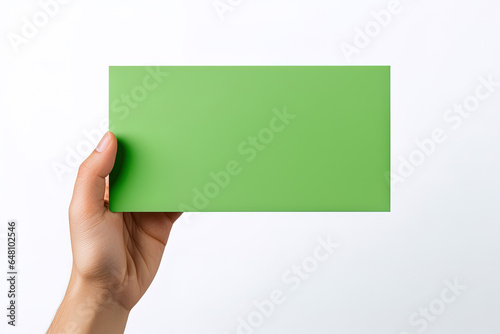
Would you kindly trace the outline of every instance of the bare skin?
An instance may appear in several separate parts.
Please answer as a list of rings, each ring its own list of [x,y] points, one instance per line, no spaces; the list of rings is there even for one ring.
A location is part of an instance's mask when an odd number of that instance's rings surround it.
[[[173,224],[181,214],[177,212],[167,213],[115,213],[108,210],[107,178],[114,165],[117,149],[117,139],[111,132],[107,132],[95,150],[80,166],[69,210],[69,218],[73,260],[71,276],[66,293],[47,333],[123,333],[130,311],[147,290],[156,274]]]

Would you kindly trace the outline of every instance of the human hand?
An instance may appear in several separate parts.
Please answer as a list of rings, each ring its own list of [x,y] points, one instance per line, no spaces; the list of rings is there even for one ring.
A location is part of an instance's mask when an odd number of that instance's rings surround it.
[[[158,269],[167,240],[174,222],[182,213],[116,213],[109,211],[107,200],[107,177],[113,168],[117,150],[117,139],[111,132],[107,132],[92,154],[83,162],[79,169],[69,210],[70,231],[73,256],[73,266],[69,285],[63,301],[47,333],[72,332],[76,327],[81,333],[120,333],[124,330],[129,311],[140,299],[151,283]]]

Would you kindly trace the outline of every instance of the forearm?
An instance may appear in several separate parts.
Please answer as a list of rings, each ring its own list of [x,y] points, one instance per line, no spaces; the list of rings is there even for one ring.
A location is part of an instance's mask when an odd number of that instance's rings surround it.
[[[72,275],[69,285],[63,300],[59,308],[47,333],[52,334],[83,334],[90,333],[95,334],[104,333],[111,334],[124,332],[129,312],[119,304],[113,301],[109,292],[103,289],[98,289],[85,284],[80,280]]]

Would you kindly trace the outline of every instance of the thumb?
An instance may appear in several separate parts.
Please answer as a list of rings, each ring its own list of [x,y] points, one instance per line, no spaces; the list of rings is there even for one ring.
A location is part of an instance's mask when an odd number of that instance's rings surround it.
[[[103,137],[95,149],[87,159],[83,162],[79,168],[72,199],[70,207],[70,211],[77,212],[85,217],[90,217],[98,213],[107,210],[104,205],[105,183],[105,177],[109,175],[114,165],[117,149],[117,140],[113,133],[108,131]]]

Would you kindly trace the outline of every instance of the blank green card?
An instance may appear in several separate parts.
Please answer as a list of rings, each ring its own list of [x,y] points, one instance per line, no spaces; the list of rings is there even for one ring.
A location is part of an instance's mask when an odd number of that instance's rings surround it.
[[[110,207],[113,211],[390,211],[390,185],[386,177],[390,169],[390,66],[111,66],[109,72],[110,130],[114,132],[119,142],[118,156],[110,178]]]

